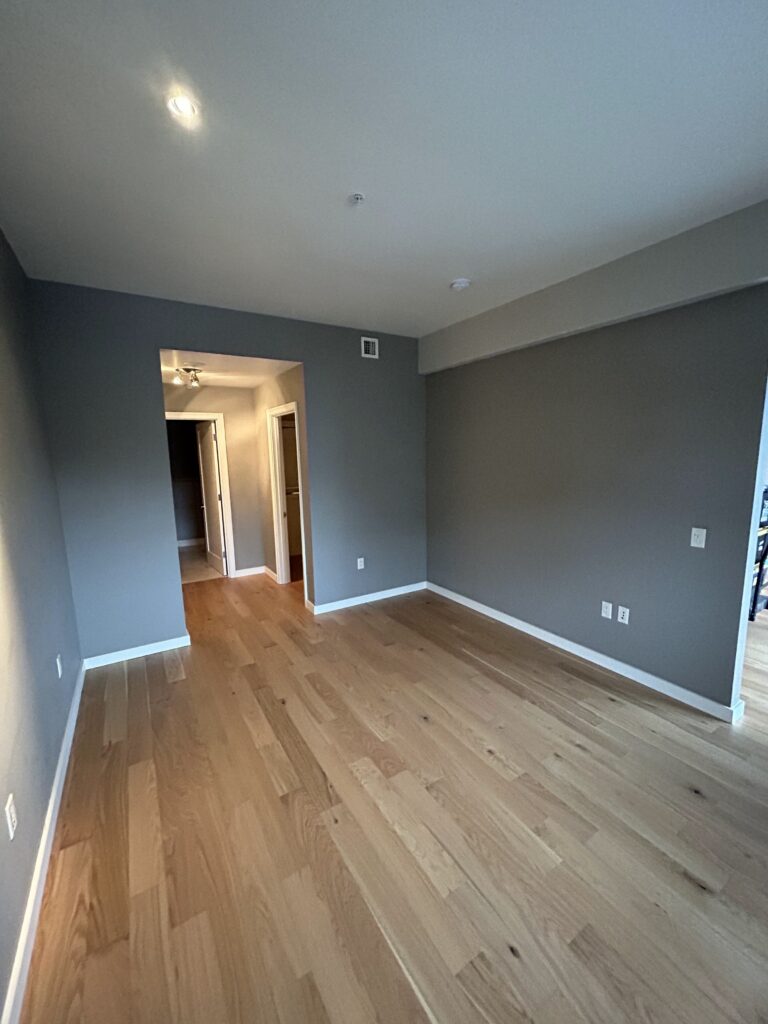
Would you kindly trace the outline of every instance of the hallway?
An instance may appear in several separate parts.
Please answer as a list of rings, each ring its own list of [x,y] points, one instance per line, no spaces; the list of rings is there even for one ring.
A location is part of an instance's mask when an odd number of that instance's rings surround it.
[[[768,1014],[768,772],[767,627],[758,622],[751,632],[746,720],[732,729],[426,592],[315,618],[304,609],[300,585],[278,587],[263,575],[184,587],[191,648],[90,671],[87,678],[29,983],[23,1024],[161,1024],[428,1024],[515,1024],[597,1024],[758,1022]]]
[[[200,545],[183,547],[178,548],[181,578],[183,584],[199,582],[210,580],[221,579],[223,575],[206,561],[204,543]]]

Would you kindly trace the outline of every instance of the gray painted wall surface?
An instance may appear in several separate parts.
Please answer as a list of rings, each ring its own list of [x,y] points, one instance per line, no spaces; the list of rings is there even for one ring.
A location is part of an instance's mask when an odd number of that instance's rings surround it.
[[[621,321],[768,280],[768,201],[764,201],[520,298],[421,338],[419,345],[420,372],[427,373],[589,329]]]
[[[768,356],[768,285],[430,375],[427,388],[428,578],[438,584],[720,702],[730,704],[746,559],[754,543],[750,531]],[[629,626],[600,618],[602,599],[630,607]],[[709,529],[704,551],[689,547],[691,526]]]
[[[57,497],[37,399],[38,373],[28,336],[25,303],[26,278],[0,232],[0,610],[0,793],[3,807],[8,793],[14,792],[20,822],[13,843],[8,842],[3,814],[0,860],[0,1007],[4,1000],[71,699],[81,661]],[[59,681],[54,657],[61,652],[65,672]]]
[[[199,411],[223,413],[230,484],[236,568],[241,569],[264,565],[264,550],[260,505],[258,461],[260,457],[257,445],[255,405],[255,389],[203,386],[199,391],[164,385],[165,407],[167,411]]]
[[[43,384],[83,655],[90,656],[171,638],[185,633],[165,432],[162,383],[158,369],[160,347],[287,359],[304,363],[315,582],[310,596],[319,604],[425,579],[424,462],[424,381],[418,374],[415,340],[381,334],[381,358],[377,361],[360,358],[361,331],[46,282],[32,282],[35,344],[41,357]],[[366,571],[356,571],[356,556],[366,555]]]

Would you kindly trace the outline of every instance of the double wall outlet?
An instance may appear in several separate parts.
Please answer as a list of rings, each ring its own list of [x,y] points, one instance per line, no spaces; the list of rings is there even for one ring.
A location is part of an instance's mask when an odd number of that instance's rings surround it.
[[[18,818],[13,794],[11,792],[7,799],[5,807],[5,813],[10,840],[13,841],[18,823]]]
[[[357,569],[362,571],[365,567],[365,558],[361,556],[357,558]]]
[[[630,609],[625,606],[618,606],[617,619],[618,622],[624,624],[629,624]],[[610,620],[613,618],[613,604],[610,602],[602,601],[601,606],[601,616]]]
[[[56,655],[56,666],[59,680],[61,679],[63,674],[63,666],[62,657],[60,653]]]

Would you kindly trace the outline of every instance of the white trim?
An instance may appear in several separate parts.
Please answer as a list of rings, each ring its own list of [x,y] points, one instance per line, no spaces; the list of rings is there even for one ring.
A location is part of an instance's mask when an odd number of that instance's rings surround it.
[[[227,575],[232,579],[236,573],[236,562],[230,486],[228,468],[228,458],[226,440],[224,413],[197,411],[172,412],[165,410],[165,420],[200,421],[210,421],[215,422],[216,428],[221,486],[223,517],[223,523],[227,556],[226,563],[228,571]]]
[[[31,880],[27,902],[23,918],[1,1018],[2,1024],[16,1024],[20,1019],[50,858],[81,698],[85,673],[85,664],[81,663],[74,687],[69,712],[62,739],[58,760]]]
[[[371,593],[337,601],[318,605],[314,604],[305,598],[305,606],[315,615],[321,614],[402,595],[426,589],[430,584],[424,581],[377,592]]]
[[[264,569],[266,574],[275,582],[277,583],[278,581],[277,573],[268,566],[265,565]],[[305,599],[306,602],[306,596]]]
[[[655,676],[643,670],[619,661],[481,603],[470,598],[428,581],[425,587],[441,596],[530,635],[551,645],[588,661],[726,722],[737,722],[744,714],[744,700],[737,700],[730,706],[719,703],[680,686]]]
[[[305,501],[303,479],[303,465],[300,416],[297,402],[293,401],[277,407],[266,409],[267,422],[269,461],[275,543],[276,572],[273,577],[278,584],[290,583],[290,561],[288,541],[287,520],[285,513],[285,477],[283,457],[282,438],[277,429],[277,421],[283,416],[293,414],[295,419],[295,434],[296,438],[301,540],[302,552],[304,600],[308,600],[308,578],[307,549],[305,533]]]
[[[185,548],[198,546],[202,546],[205,542],[205,537],[201,538],[197,538],[182,540],[177,540],[177,548]]]
[[[234,574],[235,577],[242,577],[266,573],[267,567],[263,565],[247,568],[237,569]]]
[[[106,666],[119,662],[179,648],[190,646],[191,640],[189,634],[183,636],[106,654],[89,657],[83,660],[86,669]]]

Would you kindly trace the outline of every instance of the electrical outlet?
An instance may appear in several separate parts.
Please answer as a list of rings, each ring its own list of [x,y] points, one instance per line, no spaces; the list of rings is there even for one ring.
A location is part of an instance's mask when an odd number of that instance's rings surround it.
[[[618,609],[617,622],[624,624],[629,624],[630,609],[623,606],[619,606]]]
[[[60,653],[56,655],[56,666],[58,674],[58,678],[61,679],[63,674],[63,666],[61,654]]]
[[[358,557],[357,560],[357,569],[362,571],[365,567],[365,558],[363,557]]]
[[[706,545],[707,530],[704,528],[693,527],[691,531],[691,539],[690,543],[691,547],[704,549]]]
[[[613,607],[611,602],[603,601],[602,604],[602,610],[601,612],[603,618],[612,619]]]
[[[11,793],[8,797],[5,807],[5,811],[10,840],[12,841],[14,837],[18,822],[17,813],[13,794]]]

